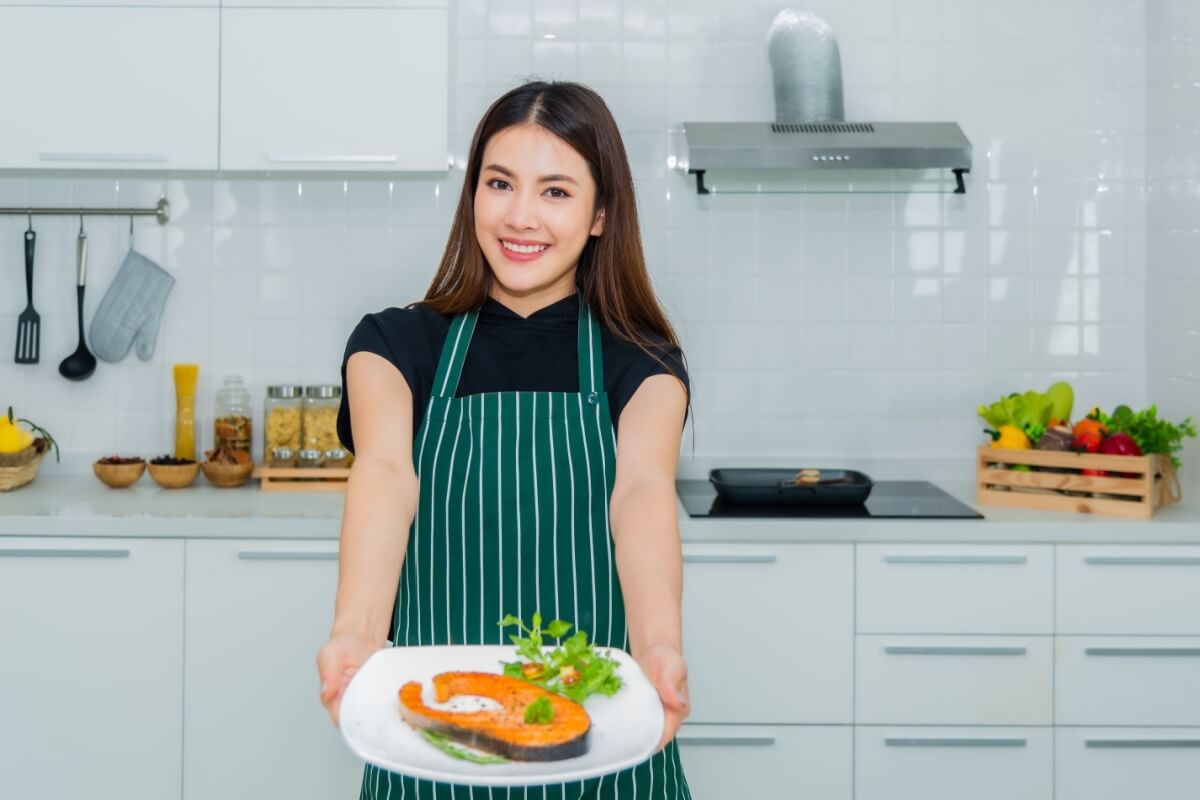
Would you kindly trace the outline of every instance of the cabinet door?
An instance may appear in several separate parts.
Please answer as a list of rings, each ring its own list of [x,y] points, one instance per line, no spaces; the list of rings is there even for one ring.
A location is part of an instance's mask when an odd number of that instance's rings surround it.
[[[853,631],[853,553],[850,545],[743,545],[689,544],[684,547],[684,584],[683,617],[685,654],[688,662],[692,723],[849,723],[852,719]]]
[[[849,800],[852,796],[852,728],[847,726],[728,726],[687,724],[682,727],[677,738],[687,782],[694,800],[724,800],[728,798],[765,798],[769,797],[820,798],[824,800]]]
[[[1055,774],[1057,800],[1129,800],[1133,798],[1152,798],[1156,800],[1192,800],[1200,795],[1200,732],[1193,728],[1063,728],[1056,729]]]
[[[356,796],[363,768],[347,748],[319,702],[315,656],[330,630],[337,575],[336,542],[189,540],[187,545],[184,800],[258,800],[265,797],[320,800]]]
[[[965,634],[1050,634],[1053,630],[1053,551],[1050,546],[866,544],[857,546],[857,629],[859,633]]]
[[[222,17],[221,118],[221,169],[226,170],[335,171],[446,171],[448,164],[448,34],[446,9],[316,8],[225,8]]]
[[[1057,573],[1056,601],[1057,633],[1070,634],[1200,635],[1200,546],[1058,546],[1056,559]]]
[[[1056,638],[1055,681],[1056,723],[1063,725],[1157,725],[1200,726],[1200,696],[1195,689],[1200,683],[1200,637],[1084,637],[1062,636]]]
[[[219,8],[115,7],[0,7],[0,104],[4,110],[0,154],[0,168],[151,170],[217,168]]]
[[[1003,637],[933,636],[911,637],[860,635],[856,643],[856,723],[885,724],[997,725],[1050,725],[1053,718],[1053,650],[1050,636],[1009,636]]]
[[[1053,795],[1053,742],[1050,728],[1014,728],[982,727],[934,728],[930,727],[890,728],[860,726],[856,728],[855,763],[855,797],[862,800],[1049,800]]]
[[[0,798],[64,797],[108,797],[126,800],[158,800],[180,796],[183,650],[183,542],[167,540],[0,538],[0,744]]]

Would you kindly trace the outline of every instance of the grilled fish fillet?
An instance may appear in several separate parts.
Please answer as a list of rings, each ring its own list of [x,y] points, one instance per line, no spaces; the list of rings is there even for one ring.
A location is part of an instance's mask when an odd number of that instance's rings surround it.
[[[552,761],[576,757],[586,752],[590,718],[582,706],[571,700],[521,680],[493,673],[463,672],[446,672],[434,676],[433,681],[437,702],[444,703],[454,696],[479,696],[493,700],[502,705],[500,709],[458,712],[434,708],[426,705],[422,697],[422,684],[414,681],[407,683],[398,691],[402,716],[414,728],[436,731],[471,747],[520,761]],[[541,697],[547,698],[553,709],[553,719],[547,724],[524,723],[525,708]]]

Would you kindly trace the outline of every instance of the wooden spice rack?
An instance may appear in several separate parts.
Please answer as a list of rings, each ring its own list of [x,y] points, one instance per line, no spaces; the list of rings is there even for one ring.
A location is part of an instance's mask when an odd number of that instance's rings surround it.
[[[349,467],[321,467],[311,468],[289,467],[273,467],[256,465],[251,477],[260,479],[260,490],[265,491],[290,492],[323,492],[344,491],[351,471]]]
[[[977,504],[1118,516],[1132,518],[1151,518],[1159,507],[1181,500],[1180,485],[1169,457],[1158,454],[1137,457],[1054,451],[1009,449],[979,447],[977,464]],[[1103,470],[1109,474],[1103,476],[1082,474],[1082,470]],[[1015,465],[1027,465],[1031,471],[1011,469]]]

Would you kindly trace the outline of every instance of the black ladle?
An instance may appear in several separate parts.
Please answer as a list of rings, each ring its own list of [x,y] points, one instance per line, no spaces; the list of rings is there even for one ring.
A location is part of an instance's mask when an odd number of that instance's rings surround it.
[[[83,314],[85,286],[87,238],[83,228],[82,215],[79,234],[77,240],[77,260],[78,264],[77,287],[77,304],[79,341],[77,349],[60,363],[59,370],[61,375],[71,380],[84,380],[94,372],[97,362],[95,357],[87,348],[84,335]]]

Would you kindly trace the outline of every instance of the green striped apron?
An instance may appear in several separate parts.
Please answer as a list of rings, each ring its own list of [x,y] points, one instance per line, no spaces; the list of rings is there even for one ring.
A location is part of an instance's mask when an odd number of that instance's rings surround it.
[[[536,609],[547,619],[566,619],[588,633],[598,645],[628,649],[626,620],[610,534],[609,503],[614,479],[616,444],[605,392],[599,327],[581,294],[578,333],[579,392],[503,392],[454,397],[479,312],[455,316],[440,356],[427,410],[414,440],[414,462],[420,481],[419,500],[400,577],[389,639],[397,645],[508,644],[497,621],[509,613],[528,621]],[[635,768],[582,782],[515,788],[473,788],[412,779],[367,764],[359,800],[500,798],[666,800],[691,800],[675,741]]]

